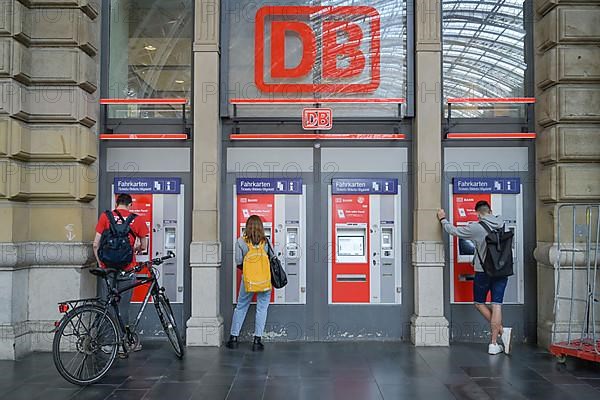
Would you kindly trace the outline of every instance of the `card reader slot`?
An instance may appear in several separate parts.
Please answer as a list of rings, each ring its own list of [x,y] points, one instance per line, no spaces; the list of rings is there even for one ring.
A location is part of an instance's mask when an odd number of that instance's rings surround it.
[[[339,274],[337,275],[336,276],[336,281],[341,282],[366,282],[367,278],[366,274]]]

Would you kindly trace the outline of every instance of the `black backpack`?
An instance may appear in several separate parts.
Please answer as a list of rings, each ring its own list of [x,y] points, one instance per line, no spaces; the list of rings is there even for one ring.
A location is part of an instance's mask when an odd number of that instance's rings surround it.
[[[500,228],[492,230],[488,225],[481,221],[479,223],[483,226],[487,233],[485,240],[486,244],[486,255],[484,261],[477,250],[477,255],[485,272],[491,277],[507,277],[513,275],[513,255],[512,248],[514,232],[510,231],[506,231],[504,226]]]
[[[125,268],[133,261],[134,251],[129,238],[131,231],[130,225],[137,215],[132,213],[125,220],[122,216],[116,209],[115,211],[121,220],[121,224],[117,224],[112,213],[108,209],[105,213],[111,226],[103,232],[101,236],[98,251],[98,257],[105,266],[110,268],[121,269]]]

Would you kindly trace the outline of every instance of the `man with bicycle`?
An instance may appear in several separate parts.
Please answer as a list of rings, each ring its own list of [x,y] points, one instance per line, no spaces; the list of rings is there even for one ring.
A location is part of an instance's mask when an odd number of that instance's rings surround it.
[[[133,250],[133,259],[129,264],[120,268],[124,271],[129,271],[136,267],[137,263],[135,255],[146,252],[148,248],[148,241],[147,236],[149,232],[148,226],[142,217],[131,213],[130,211],[133,201],[132,197],[128,194],[118,194],[116,201],[116,209],[112,211],[112,216],[115,224],[119,225],[126,223],[131,214],[133,219],[129,223],[129,241],[130,245]],[[96,228],[96,233],[93,245],[94,253],[99,266],[105,269],[105,264],[101,262],[98,252],[100,245],[102,234],[112,226],[108,218],[107,213],[103,213],[99,219]],[[131,300],[132,290],[122,293],[119,306],[121,317],[126,325],[128,325],[129,319],[129,305]],[[135,274],[117,276],[117,289],[123,288],[131,284],[136,279]],[[141,350],[141,343],[137,343],[139,344],[132,350],[137,351]]]

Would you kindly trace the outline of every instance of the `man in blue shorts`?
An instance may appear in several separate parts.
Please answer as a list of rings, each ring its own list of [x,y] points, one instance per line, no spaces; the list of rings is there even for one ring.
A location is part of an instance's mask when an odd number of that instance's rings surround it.
[[[476,253],[472,262],[474,266],[475,272],[473,290],[475,307],[491,325],[491,342],[488,349],[488,354],[494,355],[503,352],[510,354],[510,347],[512,328],[502,327],[502,313],[501,308],[508,277],[494,278],[487,275],[482,268],[480,260],[484,260],[486,255],[486,244],[485,239],[487,233],[484,227],[479,223],[470,223],[464,226],[455,227],[448,221],[444,209],[439,209],[437,215],[444,230],[451,235],[474,242]],[[484,223],[491,229],[501,228],[504,224],[501,218],[493,215],[490,204],[486,201],[478,201],[475,208],[479,221]],[[488,292],[491,292],[491,308],[485,304]],[[501,335],[502,345],[497,343],[497,339]]]

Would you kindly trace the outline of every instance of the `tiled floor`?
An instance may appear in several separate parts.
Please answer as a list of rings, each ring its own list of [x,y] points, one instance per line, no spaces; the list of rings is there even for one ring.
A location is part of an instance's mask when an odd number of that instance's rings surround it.
[[[198,399],[286,399],[342,399],[357,400],[380,399],[541,399],[545,400],[560,399],[600,399],[600,365],[570,359],[566,365],[558,365],[547,352],[533,347],[515,346],[513,355],[487,356],[484,345],[455,344],[448,348],[415,348],[405,343],[310,343],[268,344],[265,353],[251,353],[249,344],[244,344],[237,350],[206,348],[189,348],[184,361],[176,360],[166,343],[147,343],[142,352],[134,354],[129,360],[118,360],[108,376],[99,384],[83,388],[71,385],[60,377],[54,367],[51,354],[42,353],[29,356],[18,362],[0,361],[0,399],[14,400],[105,399],[171,399],[175,400]]]

